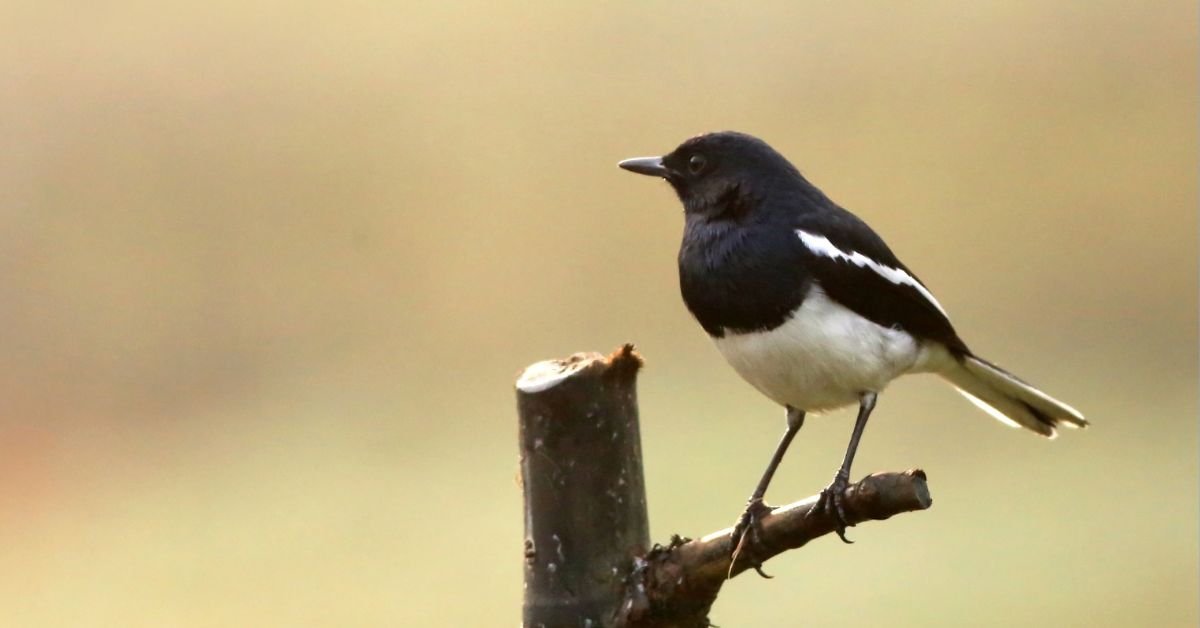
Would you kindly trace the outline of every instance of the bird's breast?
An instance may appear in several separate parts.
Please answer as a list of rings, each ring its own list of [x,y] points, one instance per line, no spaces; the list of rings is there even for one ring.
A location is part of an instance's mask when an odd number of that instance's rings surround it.
[[[681,294],[689,310],[712,337],[722,336],[727,330],[742,331],[766,330],[779,326],[802,302],[812,280],[803,265],[802,253],[795,238],[779,237],[789,232],[740,226],[688,223],[679,255],[679,274]]]
[[[812,412],[828,410],[855,403],[863,392],[882,390],[890,380],[911,369],[918,360],[922,350],[920,343],[905,331],[877,325],[830,299],[818,285],[813,284],[800,305],[779,325],[770,329],[740,333],[730,331],[713,339],[717,347],[728,362],[746,381],[775,402]]]

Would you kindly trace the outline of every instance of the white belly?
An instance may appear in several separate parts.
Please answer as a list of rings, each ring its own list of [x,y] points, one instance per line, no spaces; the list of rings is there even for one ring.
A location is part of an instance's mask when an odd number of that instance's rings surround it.
[[[780,404],[811,412],[829,410],[858,402],[860,395],[868,391],[879,392],[894,378],[919,366],[927,357],[919,342],[905,331],[880,326],[833,301],[815,284],[802,304],[783,325],[769,331],[740,334],[729,332],[714,342],[725,358],[741,376],[766,396]]]

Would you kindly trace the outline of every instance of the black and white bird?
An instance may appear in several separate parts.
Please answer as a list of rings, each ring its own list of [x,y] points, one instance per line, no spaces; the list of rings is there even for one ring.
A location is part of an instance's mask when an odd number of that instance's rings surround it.
[[[739,375],[767,397],[786,408],[787,429],[734,530],[734,546],[768,509],[762,500],[772,475],[807,414],[827,411],[857,403],[860,409],[843,463],[813,509],[834,516],[843,542],[846,522],[841,502],[859,439],[878,396],[891,380],[908,373],[935,373],[945,379],[975,405],[1006,424],[1053,438],[1058,427],[1084,427],[1088,424],[1079,412],[972,352],[955,331],[942,305],[866,223],[827,197],[780,154],[760,139],[734,131],[694,136],[665,156],[628,159],[618,165],[632,172],[667,179],[684,206],[685,226],[678,260],[680,287],[687,307]]]

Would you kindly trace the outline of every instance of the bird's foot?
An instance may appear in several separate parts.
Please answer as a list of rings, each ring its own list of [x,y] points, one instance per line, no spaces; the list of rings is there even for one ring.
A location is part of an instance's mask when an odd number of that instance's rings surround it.
[[[845,532],[846,527],[853,527],[853,523],[848,523],[843,504],[845,492],[849,485],[848,474],[844,471],[839,470],[830,484],[821,491],[818,501],[809,512],[808,516],[822,512],[834,520],[836,533],[843,542],[849,544],[854,543],[846,537]]]
[[[762,578],[773,578],[762,570],[762,563],[756,557],[762,542],[762,519],[771,512],[772,508],[766,505],[761,498],[752,498],[747,503],[746,507],[733,528],[731,535],[731,544],[733,548],[729,571],[727,578],[732,575],[733,567],[744,552],[752,562],[752,567]]]

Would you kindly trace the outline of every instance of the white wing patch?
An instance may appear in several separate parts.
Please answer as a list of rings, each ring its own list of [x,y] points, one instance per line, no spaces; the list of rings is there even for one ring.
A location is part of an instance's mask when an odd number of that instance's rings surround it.
[[[797,234],[807,248],[814,254],[837,260],[844,260],[861,268],[869,269],[890,282],[897,285],[907,285],[915,289],[931,304],[948,319],[948,315],[933,295],[919,282],[904,270],[887,266],[879,263],[858,252],[854,251],[847,253],[836,246],[826,237],[817,235],[801,230],[796,230]]]

